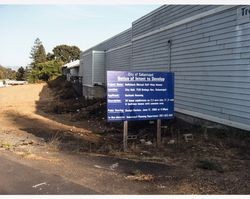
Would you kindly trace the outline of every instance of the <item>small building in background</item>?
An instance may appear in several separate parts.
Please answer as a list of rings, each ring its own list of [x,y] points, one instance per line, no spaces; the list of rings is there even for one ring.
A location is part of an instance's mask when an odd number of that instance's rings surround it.
[[[9,79],[5,80],[5,85],[12,85],[10,86],[19,85],[24,85],[29,83],[27,81],[23,81],[11,80],[7,80]]]
[[[62,74],[66,77],[67,81],[70,81],[73,85],[74,88],[79,95],[82,95],[82,84],[83,86],[82,80],[82,76],[79,74],[80,60],[77,60],[73,61],[63,65],[62,68]]]
[[[62,74],[65,78],[67,75],[67,73],[70,71],[67,71],[67,67],[68,66],[64,65],[61,67],[62,73]]]
[[[67,80],[70,81],[72,80],[70,79],[73,79],[79,76],[79,72],[80,62],[79,60],[75,60],[75,61],[70,62],[63,65],[62,68],[62,74],[65,75]]]

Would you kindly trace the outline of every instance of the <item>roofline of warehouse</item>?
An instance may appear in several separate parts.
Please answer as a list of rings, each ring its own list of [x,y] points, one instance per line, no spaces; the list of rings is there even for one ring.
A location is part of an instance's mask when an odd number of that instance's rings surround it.
[[[224,10],[230,9],[235,7],[238,5],[234,5],[228,6],[230,5],[226,5],[224,6],[220,6],[211,10],[209,10],[207,11],[193,16],[176,22],[163,27],[150,32],[144,34],[134,38],[131,38],[132,41],[135,41],[163,31],[170,29],[175,27],[198,19],[203,18],[210,15],[215,14]],[[85,55],[88,54],[91,49],[95,50],[94,49],[95,47],[104,43],[126,32],[132,30],[132,26],[131,28],[125,30],[114,36],[109,38],[98,44],[84,51],[81,51],[81,54]],[[133,22],[132,25],[135,23],[139,22],[139,21],[144,19],[147,17],[152,15],[162,9],[170,5],[163,5],[155,10],[140,18]],[[119,46],[117,46],[117,47],[109,49],[108,50],[108,51],[112,51],[121,47]],[[127,45],[129,44],[125,44],[125,46]]]
[[[131,27],[127,29],[109,38],[105,40],[100,43],[99,43],[94,46],[87,49],[88,50],[81,51],[81,54],[85,54],[90,50],[96,47],[97,46],[102,44],[120,35],[128,31],[132,30],[132,27]]]
[[[144,34],[136,37],[131,39],[133,40],[131,41],[135,41],[143,38],[146,37],[156,34],[161,32],[175,27],[178,26],[194,21],[198,19],[200,19],[211,15],[214,14],[221,12],[225,10],[231,9],[237,6],[238,5],[226,5],[224,6],[220,6],[202,13],[189,17],[173,23],[157,29]]]
[[[137,23],[142,20],[156,13],[165,8],[169,6],[170,5],[163,5],[159,7],[145,15],[134,21],[131,23],[133,24]]]
[[[95,47],[104,43],[126,32],[127,31],[132,30],[132,27],[129,28],[109,38],[105,40],[100,43],[99,43],[94,46],[87,49],[87,50],[82,51],[80,52],[84,54],[93,48],[95,48]],[[170,5],[163,5],[158,8],[143,16],[136,20],[132,22],[132,24],[136,23],[151,15],[152,15],[162,9]]]

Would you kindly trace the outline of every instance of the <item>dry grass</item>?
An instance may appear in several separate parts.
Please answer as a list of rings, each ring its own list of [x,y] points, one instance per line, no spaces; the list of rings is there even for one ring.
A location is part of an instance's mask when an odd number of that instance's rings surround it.
[[[59,151],[59,146],[61,138],[62,137],[58,134],[60,133],[57,133],[51,137],[46,143],[47,148],[51,151]]]
[[[18,155],[19,155],[23,158],[24,158],[32,154],[30,150],[25,150],[27,151],[19,151],[13,152]]]
[[[32,154],[25,156],[26,159],[33,160],[49,161],[50,162],[59,162],[59,159],[53,158],[49,158],[43,157],[35,154]]]
[[[139,175],[130,175],[125,177],[125,179],[139,181],[153,181],[155,179],[153,175],[149,174],[145,175],[147,174],[141,174]]]
[[[153,175],[149,174],[143,174],[140,170],[136,170],[132,172],[132,175],[126,176],[125,179],[137,181],[151,181],[155,179],[155,177]]]
[[[8,150],[12,148],[13,148],[13,144],[3,141],[1,141],[0,146],[0,148],[3,148]]]

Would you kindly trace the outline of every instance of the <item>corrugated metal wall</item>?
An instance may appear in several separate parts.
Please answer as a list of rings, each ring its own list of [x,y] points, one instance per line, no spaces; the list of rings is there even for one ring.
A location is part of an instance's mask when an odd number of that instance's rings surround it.
[[[83,85],[91,85],[93,84],[92,69],[92,52],[90,53],[88,53],[81,56],[80,67],[81,68],[80,71],[79,75],[83,77],[82,82],[83,80]]]
[[[104,75],[106,71],[105,62],[105,52],[101,51],[93,51],[93,66],[92,64],[93,70],[93,84],[98,83],[102,83],[102,85],[105,81],[105,75]]]
[[[250,130],[250,39],[250,22],[238,25],[237,22],[237,6],[177,5],[171,5],[161,7],[134,22],[131,29],[127,30],[112,38],[101,43],[85,52],[92,50],[102,50],[106,51],[106,70],[158,71],[168,71],[169,67],[169,48],[168,41],[172,40],[171,51],[171,70],[175,72],[175,103],[176,111],[187,114],[241,128]]]
[[[105,52],[101,51],[90,51],[89,53],[81,55],[80,64],[79,76],[82,76],[83,78],[83,85],[93,86],[95,82],[96,83],[104,83],[105,81],[105,75],[106,71],[105,62]]]
[[[130,70],[131,68],[131,63],[132,49],[132,45],[130,44],[123,47],[109,51],[107,51],[106,56],[106,64],[107,70],[119,70],[123,71]]]
[[[119,70],[128,70],[131,65],[131,49],[132,29],[130,28],[113,37],[81,53],[80,58],[81,59],[80,66],[80,74],[82,74],[83,78],[83,83],[84,85],[86,81],[89,85],[93,85],[94,82],[100,82],[105,84],[106,82],[106,70],[111,70],[112,68],[116,71],[119,67]],[[95,71],[94,81],[91,83],[88,78],[84,80],[86,75],[83,70],[82,68],[89,66],[90,67],[89,63],[90,64],[88,60],[87,61],[86,60],[87,64],[88,65],[84,64],[85,56],[87,54],[95,52],[96,51],[106,51],[105,59],[105,62],[102,69],[100,64],[97,66],[100,66],[98,70]]]
[[[250,35],[250,23],[241,25],[237,25],[237,8],[233,8],[228,10],[199,19],[140,39],[133,41],[133,49],[132,66],[133,70],[144,70],[148,71],[152,70],[167,71],[169,58],[168,45],[168,40],[172,39],[171,60],[171,67],[175,74],[175,104],[176,110],[181,112],[198,113],[223,119],[248,125],[250,124]],[[141,26],[133,27],[133,32],[144,32],[141,30],[136,30]],[[154,27],[151,20],[146,20]]]
[[[95,46],[87,50],[82,52],[81,54],[84,54],[89,53],[89,52],[94,50],[99,51],[106,51],[110,49],[125,45],[126,44],[131,42],[132,35],[132,31],[131,28],[128,29],[118,34],[113,37],[110,38]]]
[[[133,22],[132,26],[133,32],[133,37],[137,37],[138,36],[157,29],[162,27],[192,16],[202,13],[202,12],[210,10],[216,7],[218,7],[218,5],[164,5],[152,12],[145,16],[140,18],[134,22]]]

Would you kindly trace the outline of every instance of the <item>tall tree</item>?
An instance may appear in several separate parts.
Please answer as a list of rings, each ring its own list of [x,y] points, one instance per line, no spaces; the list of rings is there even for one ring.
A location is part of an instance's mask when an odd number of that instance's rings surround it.
[[[35,41],[30,53],[32,61],[30,65],[29,64],[29,69],[26,69],[25,74],[25,75],[29,82],[36,82],[38,79],[39,81],[39,74],[43,68],[38,64],[43,63],[47,61],[47,57],[44,46],[39,38],[38,37]]]
[[[36,63],[41,63],[45,62],[47,58],[44,46],[41,44],[38,48],[35,59],[36,59]]]
[[[60,45],[56,46],[53,50],[53,54],[54,53],[56,59],[59,60],[60,60],[66,63],[72,61],[79,59],[80,55],[80,49],[76,46]]]
[[[46,54],[45,49],[42,43],[39,38],[37,38],[34,43],[34,46],[32,48],[30,53],[31,57],[30,57],[32,60],[31,67],[37,67],[35,66],[39,63],[45,62],[46,60]]]

